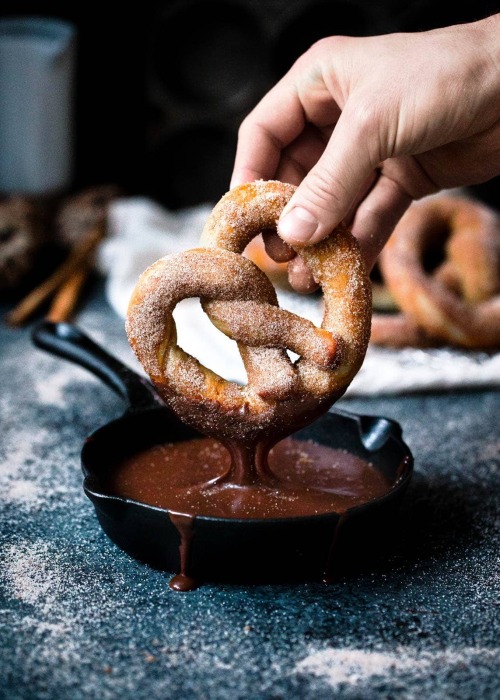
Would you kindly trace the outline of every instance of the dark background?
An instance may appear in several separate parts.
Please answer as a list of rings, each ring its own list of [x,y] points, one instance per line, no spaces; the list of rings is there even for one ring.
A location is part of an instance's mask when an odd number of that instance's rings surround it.
[[[143,2],[116,5],[109,3],[10,2],[3,0],[0,16],[35,14],[71,20],[77,30],[75,189],[111,181],[120,185],[131,194],[146,194],[173,208],[219,199],[228,187],[235,150],[238,124],[259,98],[315,39],[332,34],[362,35],[426,29],[484,17],[500,9],[494,0],[462,0],[461,4],[426,0],[411,2],[396,0],[376,3],[359,0],[330,1],[298,0],[183,0],[179,2]],[[474,189],[479,198],[498,206],[499,177]]]

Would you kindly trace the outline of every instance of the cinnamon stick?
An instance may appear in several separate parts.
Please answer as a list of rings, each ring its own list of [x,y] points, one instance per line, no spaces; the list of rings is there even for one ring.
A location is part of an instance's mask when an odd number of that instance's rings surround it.
[[[69,321],[72,317],[75,311],[80,298],[82,289],[86,281],[90,271],[90,267],[88,263],[71,275],[61,286],[55,296],[46,317],[47,320],[55,323]]]
[[[88,264],[105,234],[105,221],[101,220],[80,238],[71,251],[68,257],[47,279],[28,294],[6,317],[6,322],[12,326],[19,326],[26,322],[37,310],[51,296],[73,275]]]

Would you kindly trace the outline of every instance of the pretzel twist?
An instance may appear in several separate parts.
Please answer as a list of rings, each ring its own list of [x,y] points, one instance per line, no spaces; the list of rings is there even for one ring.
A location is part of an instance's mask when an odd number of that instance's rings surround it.
[[[483,204],[458,196],[441,196],[414,203],[400,221],[379,258],[379,265],[384,280],[401,313],[393,315],[373,314],[371,342],[398,347],[407,345],[426,346],[445,344],[472,349],[492,348],[500,345],[500,218],[495,211]],[[435,248],[441,248],[443,260],[435,269],[427,270],[424,263],[429,253]]]
[[[369,340],[371,311],[371,286],[356,240],[347,229],[339,226],[330,238],[301,252],[323,290],[325,311],[321,328],[290,312],[279,308],[275,290],[268,278],[253,262],[241,254],[251,239],[264,229],[275,229],[277,218],[295,190],[294,186],[275,181],[259,181],[235,188],[224,195],[208,218],[200,240],[201,247],[161,258],[141,274],[130,301],[126,325],[131,346],[163,398],[182,419],[202,432],[226,441],[255,442],[269,435],[276,436],[287,434],[310,422],[342,395],[361,366]],[[172,313],[177,303],[187,297],[199,297],[204,310],[217,328],[236,341],[247,372],[248,382],[245,386],[226,380],[204,366],[177,345],[175,324]],[[289,359],[287,349],[301,356],[294,363]]]

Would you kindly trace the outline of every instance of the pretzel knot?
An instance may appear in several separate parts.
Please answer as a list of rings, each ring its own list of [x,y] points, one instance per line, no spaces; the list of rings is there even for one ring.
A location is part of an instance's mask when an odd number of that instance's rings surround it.
[[[252,261],[242,255],[248,243],[264,229],[272,229],[295,188],[277,181],[260,181],[235,188],[227,193],[214,208],[204,228],[199,247],[161,258],[141,274],[130,301],[126,325],[130,345],[163,398],[182,419],[202,432],[225,441],[253,442],[290,433],[311,421],[342,395],[361,366],[369,340],[371,312],[371,284],[362,261],[357,241],[346,228],[340,227],[327,240],[300,251],[324,292],[324,316],[320,329],[309,321],[279,307],[275,290],[268,278]],[[177,346],[173,310],[180,300],[199,296],[202,307],[217,328],[237,342],[249,382],[243,386],[222,378]],[[290,358],[287,349],[299,356],[294,363]]]

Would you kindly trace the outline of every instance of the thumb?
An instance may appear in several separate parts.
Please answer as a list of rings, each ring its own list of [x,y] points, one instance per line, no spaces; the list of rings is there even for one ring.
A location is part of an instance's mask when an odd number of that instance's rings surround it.
[[[301,246],[314,244],[328,236],[333,230],[351,211],[360,190],[372,176],[381,159],[371,157],[368,144],[375,143],[373,129],[365,120],[357,129],[344,109],[322,155],[315,165],[304,178],[282,213],[278,225],[278,232],[281,238],[290,245]]]

